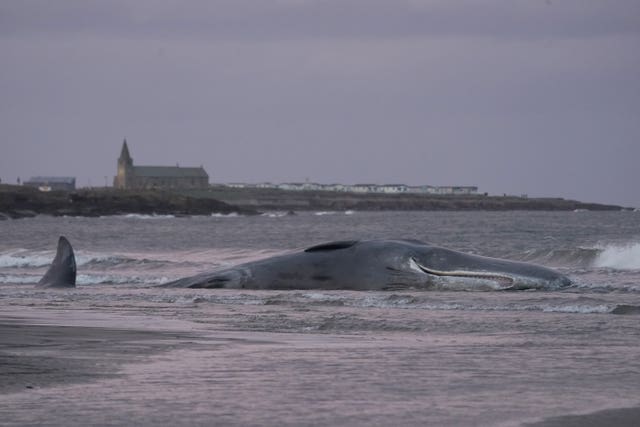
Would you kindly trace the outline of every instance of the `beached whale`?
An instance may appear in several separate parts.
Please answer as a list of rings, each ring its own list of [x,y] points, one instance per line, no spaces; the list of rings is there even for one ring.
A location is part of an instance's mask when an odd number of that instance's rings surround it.
[[[71,244],[64,236],[60,236],[57,247],[57,251],[54,259],[51,265],[45,274],[36,285],[42,287],[49,287],[60,288],[75,287],[76,283],[76,265],[74,253]]]
[[[448,289],[484,290],[529,289],[550,289],[563,287],[572,283],[567,277],[551,269],[532,264],[467,254],[414,240],[369,240],[365,241],[337,241],[310,247],[306,249],[184,278],[162,285],[166,287],[301,290],[313,289],[332,290],[363,290]]]
[[[254,289],[297,290],[378,290],[433,289],[496,290],[519,289],[553,289],[570,285],[571,281],[565,276],[551,269],[533,264],[467,254],[415,240],[364,240],[360,241],[336,241],[313,246],[306,249],[183,278],[161,285],[166,287]],[[37,285],[47,287],[75,287],[76,265],[73,250],[67,238],[60,236],[55,261]]]

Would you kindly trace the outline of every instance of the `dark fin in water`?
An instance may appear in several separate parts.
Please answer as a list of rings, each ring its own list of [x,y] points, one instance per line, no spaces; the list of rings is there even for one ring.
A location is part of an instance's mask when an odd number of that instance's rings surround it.
[[[314,246],[308,248],[303,251],[305,252],[313,252],[330,251],[344,249],[349,248],[355,245],[359,241],[355,240],[349,241],[337,241],[321,244]]]
[[[618,304],[611,312],[612,314],[625,315],[640,315],[640,306],[629,305],[623,304]]]
[[[38,283],[37,286],[42,287],[53,287],[60,288],[75,287],[76,283],[76,265],[74,253],[72,247],[67,239],[63,236],[60,236],[58,243],[56,255],[51,265],[45,274]]]

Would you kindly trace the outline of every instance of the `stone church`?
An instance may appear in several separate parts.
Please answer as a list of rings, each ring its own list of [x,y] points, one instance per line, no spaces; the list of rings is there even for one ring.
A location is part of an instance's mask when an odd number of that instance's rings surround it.
[[[209,186],[209,176],[203,167],[157,166],[134,166],[133,161],[130,155],[126,139],[123,143],[120,156],[118,162],[117,174],[114,178],[114,187],[121,189],[148,189],[161,188],[166,189],[189,188],[204,188]]]

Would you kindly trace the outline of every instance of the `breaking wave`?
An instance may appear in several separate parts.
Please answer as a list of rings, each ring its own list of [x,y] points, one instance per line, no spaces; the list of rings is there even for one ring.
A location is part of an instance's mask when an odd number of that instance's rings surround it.
[[[607,246],[598,253],[593,263],[593,267],[598,268],[608,268],[624,270],[640,270],[640,243],[633,243],[635,244],[621,245],[611,245]]]
[[[50,265],[55,255],[55,251],[29,251],[25,249],[18,249],[0,253],[0,268],[37,268]],[[124,264],[137,263],[149,263],[153,260],[137,260],[121,256],[117,256],[105,254],[90,254],[76,253],[76,263],[78,266],[99,264],[111,266]]]
[[[142,220],[151,219],[172,219],[177,217],[175,215],[167,214],[145,214],[129,213],[131,214],[113,215],[104,215],[99,218],[114,218],[137,219],[144,219]]]
[[[287,212],[279,211],[275,211],[271,212],[266,212],[261,214],[261,216],[271,218],[278,218],[285,217],[289,214]]]
[[[159,285],[168,282],[170,279],[166,277],[134,276],[127,276],[104,274],[78,274],[76,280],[77,286],[88,285],[150,285]],[[0,272],[0,283],[11,284],[36,284],[41,279],[42,275],[6,274]]]
[[[514,257],[522,261],[530,262],[553,267],[589,267],[598,255],[601,249],[595,248],[588,248],[578,247],[576,248],[560,248],[548,249],[530,250],[520,257]]]
[[[53,258],[54,253],[50,251],[34,252],[27,251],[26,249],[18,249],[0,253],[0,268],[27,267],[41,267],[50,264]]]
[[[235,212],[233,212],[225,214],[221,213],[213,213],[210,215],[211,217],[220,218],[237,218],[242,216]]]
[[[316,216],[337,215],[338,214],[351,215],[352,215],[356,212],[353,210],[346,210],[344,211],[317,211],[313,213]]]
[[[166,219],[175,218],[175,216],[174,215],[170,215],[146,214],[127,214],[123,216],[125,217],[123,218],[137,219]]]
[[[226,292],[170,293],[166,292],[149,296],[153,302],[184,304],[260,305],[273,305],[302,307],[307,306],[349,307],[364,308],[421,310],[430,311],[469,311],[492,312],[532,312],[578,314],[609,314],[636,315],[640,314],[640,306],[624,305],[598,300],[543,302],[536,302],[523,300],[506,303],[498,303],[487,301],[472,302],[462,299],[443,300],[415,294],[362,294],[355,292],[338,293],[332,292],[285,292],[272,295],[259,292],[237,293]]]
[[[121,285],[125,284],[142,285],[157,285],[165,283],[170,280],[166,277],[155,277],[133,276],[103,275],[97,275],[79,274],[77,277],[77,285],[93,285],[106,284]]]
[[[535,263],[555,267],[604,268],[622,270],[640,270],[640,243],[631,243],[626,245],[614,244],[609,244],[593,247],[559,248],[549,249],[533,250],[526,252],[523,256],[517,257],[522,261]]]
[[[40,279],[42,275],[17,275],[0,273],[0,283],[24,284],[33,284],[37,283]]]
[[[135,254],[117,255],[106,253],[95,253],[78,251],[75,253],[77,265],[91,268],[102,267],[114,268],[123,267],[138,267],[146,269],[171,267],[180,266],[193,266],[201,264],[202,260],[191,261],[178,259],[172,260],[159,258],[155,259],[141,254]],[[33,251],[25,249],[14,249],[6,251],[0,253],[0,268],[40,268],[50,265],[55,256],[55,251]]]

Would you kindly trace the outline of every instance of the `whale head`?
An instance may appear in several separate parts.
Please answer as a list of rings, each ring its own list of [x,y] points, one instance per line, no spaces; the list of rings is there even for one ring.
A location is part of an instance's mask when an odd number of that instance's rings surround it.
[[[312,264],[321,266],[327,277],[341,277],[340,283],[361,283],[360,289],[401,290],[408,289],[485,290],[555,289],[570,285],[571,281],[565,276],[554,270],[533,264],[468,254],[415,240],[366,240],[362,241],[337,241],[314,246],[305,250],[306,254],[318,257]]]
[[[545,289],[549,290],[562,288],[571,284],[570,279],[555,270],[534,264],[468,254],[449,249],[422,243],[412,242],[406,261],[408,268],[418,274],[424,274],[424,278],[430,287],[448,289],[477,289],[498,290]]]

